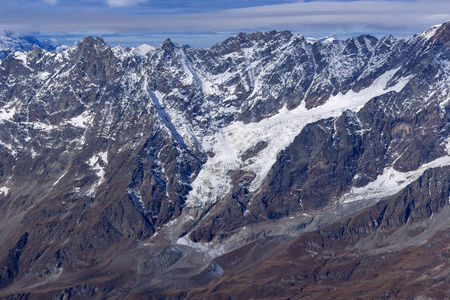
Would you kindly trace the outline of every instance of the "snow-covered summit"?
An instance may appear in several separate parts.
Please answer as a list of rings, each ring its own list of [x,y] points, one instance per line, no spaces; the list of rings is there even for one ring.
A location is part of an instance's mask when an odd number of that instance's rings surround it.
[[[155,50],[155,47],[149,46],[151,45],[143,44],[139,46],[138,46],[133,49],[133,53],[140,56],[144,56],[150,52]]]
[[[155,51],[156,48],[146,44],[143,44],[136,47],[132,47],[124,48],[119,44],[116,45],[116,46],[112,48],[112,50],[114,54],[119,60],[123,60],[127,58],[127,57],[134,56],[142,57],[146,56],[149,52]]]

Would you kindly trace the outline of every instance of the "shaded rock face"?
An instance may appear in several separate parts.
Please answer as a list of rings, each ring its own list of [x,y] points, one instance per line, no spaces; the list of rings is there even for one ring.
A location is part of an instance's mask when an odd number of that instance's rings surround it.
[[[169,40],[141,57],[129,49],[111,48],[101,38],[86,37],[81,43],[60,53],[35,48],[31,51],[11,53],[0,64],[0,227],[1,297],[86,297],[121,296],[138,297],[150,294],[177,298],[188,294],[194,297],[229,297],[249,288],[262,297],[269,294],[291,296],[300,291],[292,285],[299,280],[299,289],[313,289],[304,295],[319,295],[315,288],[330,287],[359,276],[367,281],[376,270],[366,253],[365,260],[355,260],[350,251],[368,251],[373,248],[400,247],[392,240],[401,236],[435,238],[437,250],[449,238],[440,231],[448,222],[428,230],[425,225],[434,215],[445,216],[448,206],[448,169],[435,167],[449,165],[449,129],[448,82],[450,73],[449,23],[403,40],[388,36],[381,39],[365,35],[344,40],[311,41],[288,32],[240,34],[205,50],[179,46]],[[274,282],[279,279],[256,275],[289,263],[315,265],[300,274],[289,273],[280,287],[265,288],[263,281]],[[240,282],[246,275],[256,279],[255,286]],[[390,256],[393,263],[403,254],[410,259],[409,252]],[[375,289],[373,297],[383,297],[382,290]],[[411,252],[420,251],[420,244],[413,244]],[[234,282],[237,289],[226,290]],[[423,283],[431,291],[434,285]],[[430,264],[443,263],[433,259]]]
[[[3,288],[9,285],[13,281],[19,270],[19,261],[21,254],[22,249],[24,248],[27,242],[28,238],[28,233],[24,233],[24,234],[12,249],[8,252],[7,257],[3,260],[1,264],[3,267],[2,274],[0,274],[0,287]]]

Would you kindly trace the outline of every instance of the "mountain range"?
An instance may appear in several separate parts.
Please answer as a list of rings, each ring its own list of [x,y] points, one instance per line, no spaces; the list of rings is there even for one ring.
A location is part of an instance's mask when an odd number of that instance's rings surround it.
[[[9,53],[17,51],[27,51],[31,50],[35,47],[39,47],[42,49],[49,51],[54,51],[56,50],[61,51],[67,48],[66,46],[61,46],[57,40],[53,38],[48,39],[42,42],[36,38],[32,36],[26,35],[19,35],[9,31],[0,31],[0,60],[5,59]]]
[[[100,37],[86,37],[82,42],[59,52],[28,37],[19,48],[5,50],[0,68],[0,297],[8,299],[289,299],[364,299],[442,299],[450,295],[450,219],[450,23],[444,23],[408,38],[361,36],[340,40],[334,37],[316,41],[287,31],[241,33],[204,50],[175,44],[169,39],[157,48],[144,45],[136,48],[111,47]]]

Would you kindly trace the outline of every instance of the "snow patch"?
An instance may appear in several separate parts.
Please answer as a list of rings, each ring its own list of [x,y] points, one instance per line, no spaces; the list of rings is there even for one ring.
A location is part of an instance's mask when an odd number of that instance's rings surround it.
[[[96,188],[102,184],[104,182],[105,178],[105,168],[108,163],[108,161],[107,152],[102,152],[95,154],[89,159],[87,163],[96,174],[99,179],[91,188],[86,194],[88,196],[94,196]]]
[[[440,24],[433,26],[427,30],[421,33],[420,36],[424,37],[425,39],[429,39],[435,35],[437,31],[442,25],[443,24]]]
[[[31,126],[34,129],[43,131],[48,132],[53,131],[51,130],[59,129],[57,126],[40,122],[25,122],[21,123],[27,126]]]
[[[6,196],[8,195],[9,189],[9,187],[8,189],[5,185],[4,187],[1,187],[0,190],[0,194],[2,194],[2,193]]]
[[[135,47],[132,52],[136,55],[141,56],[141,57],[145,56],[150,52],[155,50],[155,48],[151,46],[146,44],[142,44],[142,45]]]
[[[27,57],[26,53],[20,51],[16,51],[14,54],[14,58],[17,60],[21,61],[23,66],[33,72],[34,72],[34,70],[30,68],[27,64]]]
[[[0,109],[0,122],[3,123],[6,121],[11,121],[13,117],[16,113],[16,109],[15,107],[9,108],[10,109],[3,107],[5,108]]]
[[[82,128],[87,128],[88,126],[88,125],[92,124],[92,115],[90,115],[88,111],[86,111],[84,112],[78,116],[70,119],[65,122],[75,127]]]
[[[206,243],[196,243],[192,241],[185,237],[183,237],[178,239],[176,243],[180,245],[184,245],[189,247],[193,249],[195,251],[205,254],[207,257],[212,259],[222,255],[225,254],[224,245],[220,245],[212,242]]]
[[[321,39],[321,40],[323,44],[327,44],[331,43],[336,40],[337,40],[336,36],[334,35],[330,35],[332,36],[329,36],[325,38]]]
[[[127,57],[128,53],[125,49],[120,46],[120,44],[118,44],[118,45],[112,48],[111,49],[115,57],[119,59],[119,60],[123,60]]]
[[[81,149],[84,144],[86,143],[86,139],[84,135],[83,136],[77,139],[71,140],[74,142],[75,142],[78,147],[78,149]]]
[[[161,120],[172,135],[182,147],[189,148],[186,145],[190,147],[195,148],[197,144],[196,133],[194,129],[186,119],[179,111],[178,109],[166,105],[165,100],[166,95],[158,91],[154,91],[147,90],[149,97],[151,98]],[[146,85],[148,80],[145,80]]]
[[[448,155],[450,156],[450,137],[447,137],[444,142],[445,144],[445,149]]]
[[[309,37],[305,37],[305,39],[307,43],[312,45],[313,44],[318,40],[315,38]]]
[[[58,178],[56,182],[53,183],[53,186],[57,185],[59,182],[68,172],[67,171],[65,172]]]
[[[423,165],[416,170],[404,173],[397,171],[392,167],[384,169],[383,174],[379,175],[375,181],[368,183],[365,187],[354,188],[348,193],[340,198],[340,202],[347,203],[369,199],[380,198],[393,195],[405,188],[408,185],[419,178],[425,171],[431,168],[436,168],[450,165],[450,156],[445,156]]]
[[[26,64],[27,60],[27,57],[25,53],[20,51],[16,51],[14,54],[14,58],[17,60],[19,60]]]
[[[137,188],[127,188],[126,191],[129,196],[131,196],[131,197],[139,208],[143,210],[147,210],[144,202],[143,201],[142,196]]]
[[[38,74],[38,78],[43,81],[47,79],[50,75],[50,73],[48,72],[39,72]]]
[[[6,148],[10,151],[11,155],[15,157],[17,156],[17,151],[15,150],[13,145],[11,144],[7,144],[1,141],[0,140],[0,145]]]
[[[58,53],[64,52],[65,51],[69,49],[70,49],[71,46],[65,45],[61,45],[57,47],[56,47],[55,51]]]
[[[30,153],[31,151],[31,156],[33,160],[36,156],[37,154],[37,153],[32,147]]]

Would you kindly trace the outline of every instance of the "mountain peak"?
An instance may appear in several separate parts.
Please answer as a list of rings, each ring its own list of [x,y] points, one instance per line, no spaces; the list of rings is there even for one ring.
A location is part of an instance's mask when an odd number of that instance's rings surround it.
[[[289,31],[277,31],[273,30],[269,32],[263,32],[245,33],[241,32],[235,36],[227,39],[223,42],[217,44],[211,47],[213,49],[223,54],[228,53],[242,49],[249,48],[259,43],[274,42],[272,43],[285,42],[291,40],[294,35]]]
[[[98,36],[95,39],[91,36],[86,36],[81,43],[78,44],[77,47],[83,51],[91,52],[89,51],[101,52],[107,49],[110,49],[109,45],[104,41],[102,37]]]
[[[281,31],[271,30],[273,31],[266,32],[262,32],[260,31],[252,33],[245,33],[241,32],[236,36],[229,39],[241,42],[242,43],[257,42],[263,40],[277,40],[281,39],[284,40],[289,39],[294,35],[289,31]]]
[[[160,48],[166,52],[171,53],[177,48],[179,48],[179,46],[175,43],[169,38],[168,38],[161,44]]]
[[[321,42],[326,44],[331,43],[336,40],[337,40],[337,39],[336,35],[329,35],[329,36],[322,38],[318,39],[317,41]]]
[[[173,47],[177,44],[173,43],[173,41],[169,38],[167,38],[162,44],[163,47]]]
[[[101,36],[97,36],[95,39],[93,36],[89,35],[85,37],[81,43],[81,44],[83,43],[88,44],[92,43],[97,44],[107,44]]]
[[[450,39],[450,21],[441,24],[435,25],[426,30],[420,34],[418,35],[423,38],[424,38],[433,42],[435,41],[446,42]]]
[[[444,43],[448,42],[450,39],[450,21],[448,22],[446,22],[440,25],[437,25],[431,28],[430,30],[431,30],[435,28],[435,32],[432,38],[432,40]]]

